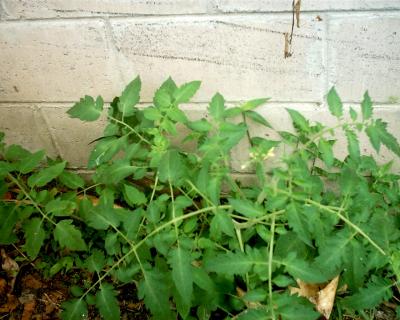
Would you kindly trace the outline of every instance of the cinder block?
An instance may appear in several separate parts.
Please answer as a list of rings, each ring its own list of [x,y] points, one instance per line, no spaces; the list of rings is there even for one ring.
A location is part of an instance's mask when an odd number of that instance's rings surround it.
[[[329,85],[335,84],[344,101],[359,101],[365,90],[369,90],[371,97],[378,102],[389,102],[400,98],[400,93],[400,14],[361,14],[349,16],[345,15],[332,14],[329,19],[328,51],[328,65]]]
[[[103,129],[105,125],[105,119],[93,122],[84,122],[77,119],[70,118],[66,111],[73,105],[66,105],[64,104],[58,105],[48,104],[50,105],[41,106],[41,110],[49,125],[49,129],[54,138],[56,144],[62,158],[68,161],[69,168],[86,168],[90,151],[95,144],[89,145],[90,142],[102,136]]]
[[[81,20],[18,22],[4,22],[0,24],[0,101],[75,101],[85,94],[95,95],[101,93],[107,100],[119,92],[123,85],[120,80],[119,73],[110,44],[107,39],[104,21],[94,20]]]
[[[206,13],[209,4],[207,0],[178,0],[174,1],[168,0],[149,1],[143,0],[125,0],[121,1],[109,0],[70,0],[66,1],[62,0],[43,0],[39,1],[25,0],[4,0],[4,5],[12,19],[30,19],[53,18],[87,17],[100,16],[123,16],[146,15],[181,14]]]
[[[389,10],[396,9],[400,9],[400,2],[396,0],[344,0],[340,1],[324,0],[307,0],[301,2],[301,11],[318,11],[341,10],[380,10],[385,9]],[[222,12],[269,12],[292,11],[292,0],[215,0],[216,9]]]
[[[134,74],[141,74],[144,86],[143,96],[146,101],[151,99],[153,91],[165,79],[170,76],[180,83],[195,79],[204,81],[202,87],[194,101],[208,101],[218,89],[229,100],[234,101],[263,96],[269,96],[276,100],[285,101],[321,101],[324,91],[325,76],[323,61],[323,26],[311,16],[304,16],[302,28],[296,30],[293,40],[294,56],[284,60],[284,32],[290,31],[291,23],[291,14],[265,15],[214,17],[186,17],[166,19],[112,19],[111,23],[113,35],[118,52],[120,67],[124,73],[126,82]]]
[[[4,4],[3,6],[2,0],[0,0],[0,21],[3,20],[5,20],[9,18],[9,14],[8,13],[5,9]]]
[[[57,149],[47,128],[47,124],[39,109],[34,106],[30,106],[26,104],[2,104],[0,106],[0,111],[1,115],[0,120],[0,131],[5,133],[5,141],[7,145],[14,144],[18,144],[32,151],[43,149],[47,150],[47,155],[54,157],[58,155]]]

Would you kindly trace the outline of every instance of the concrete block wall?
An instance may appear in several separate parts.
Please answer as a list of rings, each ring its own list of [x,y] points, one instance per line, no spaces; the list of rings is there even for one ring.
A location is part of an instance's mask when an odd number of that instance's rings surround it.
[[[376,105],[376,114],[388,121],[391,130],[400,140],[400,5],[400,0],[302,0],[300,28],[295,28],[293,39],[293,57],[283,59],[284,33],[290,31],[292,15],[291,8],[292,0],[20,0],[0,0],[0,131],[5,131],[8,143],[20,143],[31,149],[45,148],[51,156],[60,155],[69,161],[71,167],[84,168],[90,148],[87,144],[101,134],[102,129],[98,123],[85,123],[69,118],[64,112],[85,94],[96,95],[101,94],[107,102],[120,93],[126,84],[139,73],[143,81],[142,103],[151,102],[154,90],[170,75],[179,83],[200,79],[203,85],[192,103],[185,107],[194,118],[204,115],[206,104],[217,90],[231,103],[258,97],[271,97],[271,101],[259,110],[272,123],[281,128],[291,128],[284,107],[296,108],[317,121],[331,121],[325,106],[325,94],[334,84],[346,105],[357,106],[367,88]],[[245,142],[234,154],[233,169],[240,171],[241,164],[246,161]],[[389,161],[394,156],[386,151],[380,156],[382,161]],[[259,127],[252,127],[253,134],[267,134]],[[346,147],[344,141],[337,148],[340,155]],[[371,153],[371,149],[365,144],[365,153]],[[395,170],[400,170],[400,165],[397,161]]]

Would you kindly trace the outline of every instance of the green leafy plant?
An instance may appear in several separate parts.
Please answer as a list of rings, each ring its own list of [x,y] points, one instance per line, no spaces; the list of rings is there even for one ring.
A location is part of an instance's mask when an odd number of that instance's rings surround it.
[[[42,251],[54,250],[48,259],[40,259],[40,266],[48,276],[73,270],[83,270],[93,276],[84,285],[71,287],[71,299],[63,304],[62,319],[84,319],[93,304],[104,319],[119,319],[118,285],[132,283],[155,319],[316,319],[321,316],[307,299],[289,293],[289,286],[295,286],[298,279],[309,284],[326,283],[340,275],[339,287],[344,289],[337,294],[334,313],[338,317],[358,314],[364,316],[399,293],[397,287],[400,274],[399,176],[391,170],[391,162],[381,165],[370,155],[362,154],[358,137],[365,132],[376,152],[384,146],[400,157],[400,146],[383,121],[373,118],[372,100],[366,92],[359,111],[345,108],[333,87],[327,95],[329,111],[337,120],[337,125],[331,127],[309,121],[296,110],[286,109],[295,127],[293,132],[275,130],[255,109],[269,99],[256,99],[228,108],[221,93],[214,95],[208,107],[208,118],[190,120],[178,106],[191,100],[201,84],[197,81],[178,85],[169,77],[155,93],[151,106],[139,107],[141,80],[136,77],[105,111],[103,98],[85,96],[68,111],[69,116],[86,121],[95,121],[106,112],[108,123],[90,155],[88,167],[94,170],[92,185],[87,186],[79,175],[66,170],[66,161],[46,159],[43,151],[32,153],[16,145],[1,145],[0,177],[1,181],[0,194],[4,200],[0,207],[0,244],[20,244],[29,259],[35,262]],[[255,171],[253,184],[245,186],[231,175],[231,151],[243,138],[250,142],[248,166]],[[338,131],[346,134],[348,155],[343,159],[336,158],[334,148]],[[278,138],[273,140],[250,135],[249,127],[251,122],[274,132]],[[269,163],[274,154],[279,154],[279,162]],[[186,142],[196,146],[192,152],[185,146]],[[15,195],[7,201],[6,193]]]

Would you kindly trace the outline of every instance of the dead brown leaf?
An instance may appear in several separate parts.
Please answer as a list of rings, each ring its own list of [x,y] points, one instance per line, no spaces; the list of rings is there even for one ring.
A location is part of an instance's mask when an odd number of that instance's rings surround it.
[[[40,280],[36,279],[33,275],[30,274],[26,276],[23,279],[24,284],[25,288],[30,289],[39,289],[43,287],[44,287],[44,285]]]
[[[290,292],[292,295],[295,294],[299,295],[299,296],[308,298],[312,303],[316,304],[318,296],[318,293],[320,289],[320,285],[316,284],[310,284],[306,283],[299,279],[296,280],[296,281],[298,285],[298,288],[293,287],[289,287]]]
[[[7,289],[7,281],[5,280],[6,279],[0,278],[0,297],[4,295],[5,293],[6,295]]]
[[[329,319],[333,306],[336,294],[337,287],[339,279],[339,276],[337,276],[329,282],[324,289],[323,289],[318,292],[317,309],[326,319]]]
[[[8,256],[4,249],[1,249],[2,267],[3,270],[7,272],[10,276],[15,276],[15,275],[19,270],[19,265],[13,259]]]
[[[7,296],[6,303],[0,306],[0,312],[3,313],[9,313],[13,311],[18,307],[19,303],[17,299],[14,295],[10,294],[7,294]]]
[[[21,318],[21,320],[30,320],[34,312],[36,306],[36,302],[35,300],[31,300],[31,301],[25,303],[24,306],[23,312]]]
[[[306,298],[316,306],[317,311],[321,313],[326,319],[329,319],[333,306],[336,294],[339,277],[339,275],[326,284],[308,284],[304,282],[299,279],[297,279],[298,288],[289,287],[290,293],[299,295]]]

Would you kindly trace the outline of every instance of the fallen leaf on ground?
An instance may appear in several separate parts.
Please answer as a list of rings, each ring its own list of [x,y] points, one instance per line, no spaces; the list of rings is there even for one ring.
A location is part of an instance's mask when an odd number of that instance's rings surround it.
[[[19,270],[19,265],[13,259],[8,256],[4,249],[1,249],[2,267],[2,269],[8,273],[9,275],[14,276]]]
[[[23,279],[24,284],[26,288],[33,289],[38,289],[44,287],[43,283],[39,280],[34,277],[34,276],[30,274],[26,276]]]
[[[22,312],[21,320],[30,320],[32,316],[36,306],[36,301],[34,300],[32,300],[24,304],[24,305],[23,314]]]
[[[299,279],[296,280],[296,281],[298,285],[298,288],[294,287],[289,287],[291,295],[292,294],[298,294],[299,296],[308,298],[311,302],[315,304],[317,303],[318,293],[321,288],[319,284],[310,284],[306,283]]]
[[[289,288],[291,294],[296,294],[302,297],[306,297],[309,301],[316,305],[317,311],[321,313],[326,319],[329,319],[333,306],[336,294],[339,276],[336,277],[326,284],[309,284],[297,279],[298,288],[290,287]]]
[[[1,278],[0,279],[0,297],[4,295],[7,291],[7,283],[5,279]]]
[[[335,298],[338,283],[339,279],[339,276],[336,276],[335,278],[328,283],[326,287],[318,292],[318,296],[317,309],[320,313],[324,315],[326,319],[329,319],[333,306]]]
[[[0,313],[9,313],[13,311],[18,307],[19,303],[17,299],[14,295],[11,294],[7,294],[6,303],[2,304],[0,307]]]

